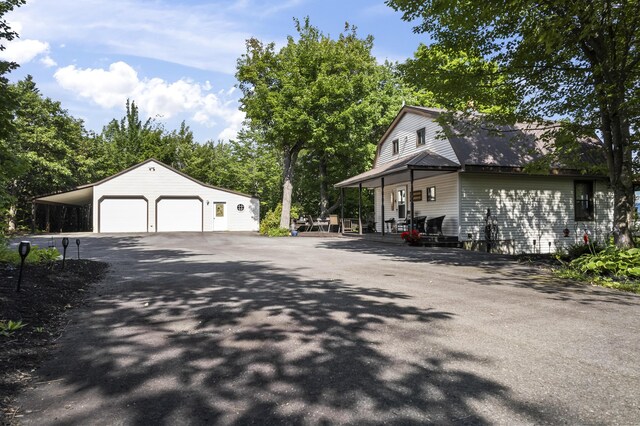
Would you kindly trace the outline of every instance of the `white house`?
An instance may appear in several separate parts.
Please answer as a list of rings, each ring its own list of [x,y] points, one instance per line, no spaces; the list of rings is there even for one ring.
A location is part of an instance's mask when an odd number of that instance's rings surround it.
[[[198,232],[221,231],[257,231],[259,227],[259,200],[252,196],[202,183],[154,159],[150,159],[96,183],[81,186],[69,191],[35,198],[35,203],[79,206],[92,205],[93,232],[127,232],[132,233],[189,231]]]
[[[379,142],[373,169],[336,184],[340,188],[356,187],[373,189],[375,193],[375,230],[381,233],[394,231],[388,222],[411,224],[417,218],[445,216],[441,229],[445,236],[453,237],[466,246],[483,246],[486,242],[487,211],[490,211],[494,234],[490,238],[499,251],[515,253],[551,252],[581,241],[587,228],[591,239],[604,237],[611,227],[613,212],[613,195],[605,176],[585,175],[578,170],[558,165],[542,174],[525,173],[524,168],[546,150],[539,131],[531,126],[517,125],[497,134],[481,129],[470,131],[449,126],[445,129],[437,120],[441,112],[424,107],[404,106]],[[589,161],[600,162],[601,144],[595,138],[581,143],[585,150],[579,154]]]

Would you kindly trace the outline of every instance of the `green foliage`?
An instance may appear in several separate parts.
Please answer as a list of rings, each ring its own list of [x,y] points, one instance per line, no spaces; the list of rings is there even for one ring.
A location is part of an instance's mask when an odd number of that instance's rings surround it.
[[[282,208],[282,204],[278,204],[275,208],[267,212],[264,218],[260,223],[260,233],[263,235],[275,237],[278,236],[288,236],[290,233],[289,229],[283,228],[280,227],[280,221]],[[297,206],[292,206],[291,213],[293,217],[297,217],[299,213]]]
[[[21,329],[27,325],[21,321],[17,321],[7,320],[9,321],[0,320],[0,336],[7,337],[11,337],[17,331]]]
[[[237,72],[238,86],[242,92],[241,108],[247,115],[247,126],[257,142],[266,145],[282,159],[282,189],[283,211],[279,226],[283,227],[289,222],[291,197],[294,185],[294,170],[302,172],[295,182],[305,189],[294,194],[297,202],[303,203],[315,213],[327,211],[330,201],[337,201],[338,193],[332,188],[333,184],[351,174],[362,172],[369,166],[374,152],[375,137],[379,135],[379,129],[388,124],[402,102],[399,88],[389,66],[379,66],[371,53],[373,37],[359,38],[354,28],[346,25],[345,30],[337,39],[332,39],[311,25],[308,18],[302,22],[296,21],[297,38],[290,36],[285,46],[277,51],[274,43],[266,44],[253,38],[246,42],[247,51],[238,60]]]
[[[60,255],[59,251],[55,248],[41,248],[37,246],[32,246],[28,256],[26,258],[24,263],[31,264],[37,264],[55,261]],[[21,259],[16,248],[12,249],[6,245],[0,245],[0,263],[8,263],[16,265],[20,265]]]
[[[611,246],[598,253],[584,255],[570,262],[570,267],[577,270],[582,273],[592,275],[640,278],[640,249],[635,248],[624,250],[617,249],[616,247]]]
[[[586,254],[594,254],[600,252],[605,249],[599,242],[594,242],[589,244],[579,243],[573,244],[568,247],[565,252],[560,255],[560,257],[569,260],[573,260],[578,258]]]

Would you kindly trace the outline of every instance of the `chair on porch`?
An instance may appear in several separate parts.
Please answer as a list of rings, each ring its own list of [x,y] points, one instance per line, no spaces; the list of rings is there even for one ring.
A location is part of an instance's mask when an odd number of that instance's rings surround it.
[[[442,236],[443,234],[442,230],[442,226],[444,219],[446,215],[441,216],[432,218],[427,220],[425,224],[425,233],[428,235],[438,235]]]
[[[342,221],[342,232],[352,232],[352,219],[348,218],[343,218]]]
[[[329,219],[328,232],[331,232],[333,226],[337,228],[336,232],[340,232],[340,222],[338,218],[338,215],[329,215]]]

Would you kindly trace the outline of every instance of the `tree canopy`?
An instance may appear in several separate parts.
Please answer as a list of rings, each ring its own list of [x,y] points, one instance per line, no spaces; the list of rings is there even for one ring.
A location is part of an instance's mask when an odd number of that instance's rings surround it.
[[[345,30],[334,40],[311,25],[308,18],[301,22],[295,21],[298,39],[289,35],[287,45],[276,52],[274,43],[264,44],[256,39],[248,39],[246,53],[238,60],[237,73],[238,85],[242,92],[241,109],[247,114],[247,127],[282,156],[283,179],[281,227],[288,228],[294,181],[294,171],[300,155],[304,155],[307,166],[317,168],[313,175],[319,184],[319,203],[317,211],[324,214],[328,211],[329,165],[343,170],[357,163],[360,172],[366,168],[371,158],[375,133],[391,110],[396,111],[401,101],[393,81],[382,79],[389,71],[378,65],[371,52],[373,37],[359,38],[354,27],[345,24]]]
[[[514,119],[529,120],[566,119],[573,124],[562,129],[565,135],[571,129],[575,134],[599,132],[607,159],[609,178],[614,194],[614,232],[616,244],[622,247],[632,245],[631,226],[634,212],[633,169],[633,151],[637,142],[638,119],[640,115],[640,48],[639,44],[640,6],[637,0],[620,1],[600,0],[577,2],[566,0],[543,1],[511,0],[500,2],[478,2],[431,0],[387,0],[387,4],[404,13],[403,19],[416,22],[415,31],[430,34],[436,49],[480,55],[498,66],[483,71],[482,76],[499,74],[514,88],[518,102],[514,111]]]

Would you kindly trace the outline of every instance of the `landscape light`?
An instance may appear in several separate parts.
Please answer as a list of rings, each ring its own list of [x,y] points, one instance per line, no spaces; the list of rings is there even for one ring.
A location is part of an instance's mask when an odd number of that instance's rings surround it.
[[[69,239],[66,237],[65,236],[62,240],[63,252],[63,258],[62,269],[64,269],[65,265],[66,255],[66,251],[69,244]]]
[[[78,260],[80,260],[80,239],[76,239],[77,251],[78,256]]]
[[[31,245],[29,241],[21,241],[18,247],[18,251],[21,258],[21,263],[18,281],[16,291],[20,293],[20,289],[23,271],[24,264],[25,260],[28,255],[30,251]]]

